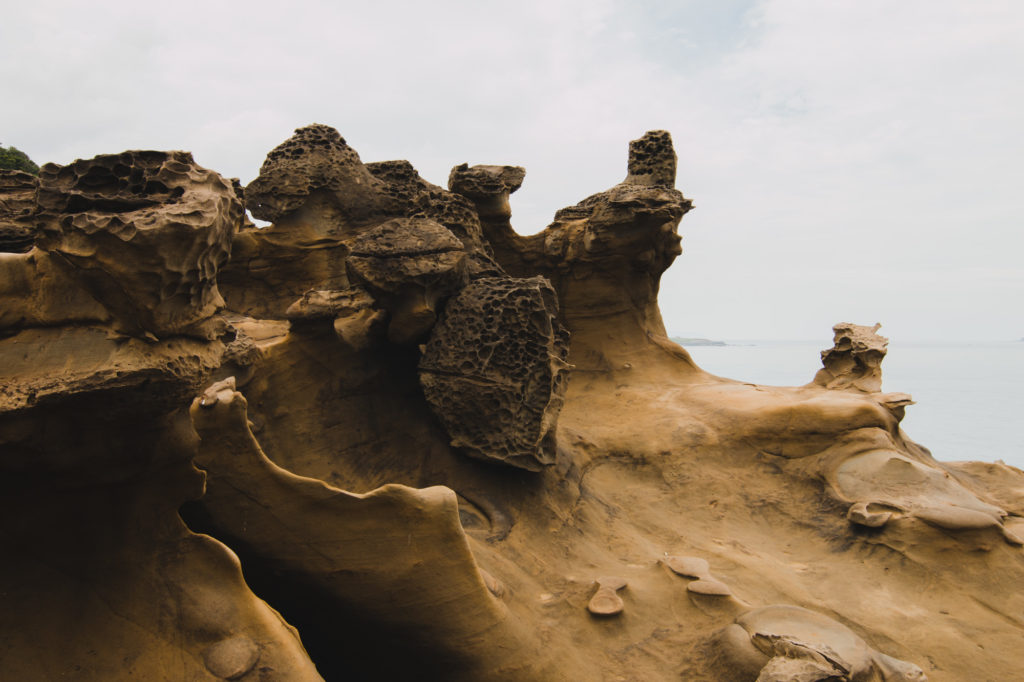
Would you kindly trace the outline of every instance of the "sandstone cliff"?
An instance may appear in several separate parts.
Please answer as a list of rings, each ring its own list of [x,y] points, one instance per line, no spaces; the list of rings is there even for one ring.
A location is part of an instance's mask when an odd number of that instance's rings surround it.
[[[761,386],[709,375],[666,335],[657,304],[660,277],[680,253],[678,225],[692,204],[675,186],[676,156],[668,132],[654,131],[631,143],[624,182],[559,211],[543,233],[522,237],[512,228],[510,197],[526,176],[516,165],[455,166],[447,190],[428,183],[405,161],[365,163],[331,127],[312,124],[269,153],[258,178],[245,188],[197,165],[186,152],[131,151],[42,169],[39,179],[0,176],[0,451],[5,559],[0,566],[0,678],[23,680],[308,680],[325,679],[566,680],[1006,680],[1019,678],[1024,624],[1024,473],[1006,465],[938,462],[899,427],[911,396],[881,391],[886,340],[874,328],[842,323],[815,379],[801,388]],[[242,209],[272,225],[257,229]]]

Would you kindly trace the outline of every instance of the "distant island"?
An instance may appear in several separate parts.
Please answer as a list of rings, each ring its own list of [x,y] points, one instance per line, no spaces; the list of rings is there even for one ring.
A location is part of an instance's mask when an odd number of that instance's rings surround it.
[[[712,340],[703,338],[670,337],[672,341],[684,346],[724,346],[729,345],[724,342],[719,340]]]

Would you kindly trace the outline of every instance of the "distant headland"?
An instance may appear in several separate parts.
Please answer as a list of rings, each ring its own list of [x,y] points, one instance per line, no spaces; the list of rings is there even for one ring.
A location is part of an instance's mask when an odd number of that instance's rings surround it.
[[[723,341],[704,338],[676,337],[671,337],[671,340],[683,346],[724,346],[729,345]]]

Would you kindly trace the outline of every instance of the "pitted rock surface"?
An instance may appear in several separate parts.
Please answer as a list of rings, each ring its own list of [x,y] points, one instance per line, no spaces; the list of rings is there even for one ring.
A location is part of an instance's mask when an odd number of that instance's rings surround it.
[[[334,128],[319,124],[313,124],[296,130],[294,135],[269,153],[261,167],[259,176],[245,188],[246,206],[255,218],[275,222],[297,211],[315,194],[321,194],[336,213],[328,231],[338,236],[371,222],[382,213],[388,213],[388,202],[381,192],[380,184],[363,165],[358,155]]]
[[[452,444],[472,456],[499,461],[534,471],[555,461],[554,428],[567,384],[568,337],[557,320],[557,305],[554,293],[545,279],[484,278],[472,282],[449,302],[442,317],[432,333],[420,364],[420,380],[429,404],[452,438]]]
[[[447,191],[422,179],[408,161],[386,161],[367,164],[367,169],[384,184],[384,191],[401,206],[405,216],[433,220],[451,231],[463,244],[467,252],[467,272],[472,278],[495,276],[505,274],[494,260],[490,245],[484,238],[480,218],[471,201],[457,193]]]
[[[38,246],[69,263],[91,294],[111,312],[124,334],[162,336],[193,333],[196,325],[212,316],[223,304],[216,282],[217,271],[229,258],[232,239],[242,220],[242,205],[230,181],[195,164],[189,152],[130,151],[77,161],[64,167],[49,163],[41,169],[37,197],[41,233]]]
[[[246,205],[255,217],[274,223],[263,229],[244,229],[233,244],[234,257],[220,278],[229,309],[259,318],[283,319],[287,308],[310,289],[339,290],[350,287],[349,247],[353,240],[364,244],[363,232],[379,234],[378,227],[394,219],[432,221],[454,234],[465,253],[465,272],[472,278],[504,275],[484,239],[480,220],[469,200],[423,180],[408,161],[395,160],[364,164],[334,128],[316,124],[297,129],[294,135],[268,154],[258,178],[245,188]]]
[[[692,207],[692,202],[674,187],[675,154],[669,134],[654,130],[632,144],[626,181],[556,212],[553,222],[542,232],[527,236],[517,235],[499,209],[482,205],[480,209],[488,239],[492,242],[497,260],[508,273],[521,277],[540,275],[549,279],[558,294],[562,319],[579,343],[574,343],[574,362],[582,367],[605,367],[619,363],[608,356],[616,345],[628,356],[628,348],[648,344],[653,336],[667,340],[656,302],[660,276],[681,252],[678,226],[681,219]],[[490,175],[496,184],[506,174],[510,192],[516,180],[512,171],[498,173],[485,167],[457,168],[452,172],[452,187],[468,194],[482,194]],[[600,319],[607,319],[617,340],[609,345],[606,331],[591,341],[589,332]],[[480,201],[499,201],[501,195]]]
[[[670,134],[665,130],[648,131],[639,139],[631,141],[629,147],[628,174],[623,184],[634,184],[671,187],[675,186],[677,158]]]

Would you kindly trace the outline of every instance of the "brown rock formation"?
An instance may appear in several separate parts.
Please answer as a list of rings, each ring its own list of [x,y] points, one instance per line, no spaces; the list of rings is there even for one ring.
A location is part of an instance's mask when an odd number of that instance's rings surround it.
[[[197,332],[197,325],[210,318],[223,304],[216,283],[216,270],[227,261],[233,236],[242,219],[242,206],[231,184],[213,172],[198,167],[186,152],[136,152],[102,156],[64,166],[47,164],[40,171],[36,218],[41,227],[40,247],[71,268],[74,278],[110,312],[119,331],[135,336],[148,335],[159,337]]]
[[[833,327],[834,335],[834,347],[821,352],[823,367],[814,378],[814,383],[829,388],[850,388],[869,393],[880,392],[882,383],[881,363],[887,353],[888,339],[877,334],[880,324],[871,327],[846,323],[839,323]]]
[[[541,275],[550,280],[558,295],[563,322],[573,331],[572,362],[582,369],[611,369],[624,365],[636,350],[654,343],[668,343],[657,302],[658,284],[662,273],[681,252],[677,224],[693,204],[674,188],[675,155],[668,132],[654,131],[631,143],[629,170],[625,182],[557,212],[553,223],[540,234],[524,237],[515,234],[503,212],[489,208],[493,204],[503,204],[523,179],[517,168],[492,166],[456,167],[448,181],[453,191],[465,193],[489,217],[482,222],[500,264],[515,276]]]
[[[431,336],[419,365],[421,382],[427,402],[452,436],[451,444],[476,457],[497,460],[534,471],[556,461],[556,425],[568,379],[568,336],[558,322],[556,296],[547,281],[539,277],[530,279],[490,278],[477,279],[448,303],[442,321]]]
[[[0,255],[0,463],[5,560],[0,567],[0,679],[295,680],[315,679],[857,681],[1016,679],[1024,599],[1014,587],[1024,579],[1024,473],[1001,464],[938,463],[899,428],[909,395],[882,392],[880,364],[886,345],[875,329],[843,324],[816,380],[802,387],[757,386],[707,374],[665,336],[656,301],[661,274],[680,252],[677,226],[692,204],[673,186],[677,160],[667,132],[651,132],[630,144],[626,181],[560,211],[544,233],[522,238],[512,229],[509,196],[524,180],[519,166],[456,166],[447,191],[423,181],[407,161],[364,163],[332,128],[314,124],[272,151],[244,201],[265,228],[243,223],[239,186],[194,164],[184,152],[127,152],[45,169],[31,201],[27,184],[5,192],[0,225],[42,225],[35,249]]]
[[[62,166],[45,166],[31,209],[19,209],[23,222],[42,225],[38,249],[0,257],[0,363],[4,376],[0,393],[0,467],[4,478],[2,543],[10,551],[0,571],[5,602],[0,619],[5,645],[0,653],[0,675],[5,679],[236,679],[272,671],[287,679],[320,679],[294,631],[246,586],[237,557],[221,542],[189,532],[175,512],[182,503],[203,494],[203,476],[191,465],[197,442],[183,403],[217,372],[251,362],[252,343],[212,317],[220,304],[215,277],[243,211],[230,183],[197,165],[183,152],[128,152]]]
[[[37,178],[27,172],[2,169],[0,173],[0,253],[23,253],[29,251],[34,243],[36,231],[32,217],[35,212],[35,193],[37,185]]]
[[[423,218],[397,218],[371,229],[351,241],[347,264],[350,278],[370,291],[385,309],[392,313],[387,336],[394,343],[412,343],[420,340],[430,331],[437,319],[438,305],[466,284],[466,250],[461,241],[439,223]]]

